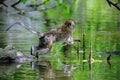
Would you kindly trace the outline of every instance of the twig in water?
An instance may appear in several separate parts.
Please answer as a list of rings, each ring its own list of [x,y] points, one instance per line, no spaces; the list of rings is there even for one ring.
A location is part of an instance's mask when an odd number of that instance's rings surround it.
[[[110,52],[108,58],[107,56],[107,61],[109,61],[111,57],[112,52]]]

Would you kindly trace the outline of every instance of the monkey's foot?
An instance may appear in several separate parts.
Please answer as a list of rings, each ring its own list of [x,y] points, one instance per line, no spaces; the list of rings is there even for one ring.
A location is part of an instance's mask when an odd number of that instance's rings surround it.
[[[35,55],[36,51],[37,51],[35,46],[32,46],[31,49],[31,55]]]

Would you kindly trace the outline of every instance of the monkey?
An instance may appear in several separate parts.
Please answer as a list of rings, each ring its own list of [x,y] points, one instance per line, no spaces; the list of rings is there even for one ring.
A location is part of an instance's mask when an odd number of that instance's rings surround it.
[[[71,19],[70,19],[68,20],[60,27],[53,29],[52,29],[49,31],[45,33],[38,32],[34,30],[29,26],[30,27],[27,27],[22,23],[17,22],[19,23],[14,23],[16,24],[20,24],[21,25],[26,29],[35,34],[39,36],[39,42],[37,46],[32,46],[31,49],[31,55],[36,56],[38,59],[40,54],[45,54],[51,51],[53,43],[60,42],[60,41],[65,42],[68,44],[73,44],[75,40],[76,41],[80,42],[80,40],[78,39],[74,39],[72,36],[75,28],[75,24],[73,20]],[[10,26],[7,30],[6,28],[7,31],[11,28],[14,24],[13,24],[12,26]]]
[[[33,46],[31,49],[31,54],[32,56],[35,52],[36,53],[35,57],[36,55],[37,59],[39,54],[44,54],[51,51],[53,43],[62,41],[68,43],[69,44],[73,44],[74,41],[73,40],[72,35],[74,31],[75,25],[74,21],[70,19],[68,20],[63,24],[65,25],[62,25],[62,26],[55,29],[53,29],[45,33],[44,34],[44,35],[39,38],[39,42],[37,46]]]

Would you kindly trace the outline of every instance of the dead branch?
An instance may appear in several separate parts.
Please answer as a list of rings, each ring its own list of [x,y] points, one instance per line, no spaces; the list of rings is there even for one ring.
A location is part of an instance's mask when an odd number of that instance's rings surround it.
[[[7,0],[0,0],[0,4],[5,5],[3,6],[8,7],[4,2]]]
[[[107,56],[107,61],[109,61],[111,57],[112,53],[113,52],[110,52],[108,58]]]
[[[13,6],[13,8],[22,1],[20,0],[11,5],[12,8]],[[3,6],[8,7],[4,2],[7,0],[0,0],[0,4],[5,5]]]
[[[16,24],[22,25],[20,26],[22,27],[36,35],[41,36],[43,36],[43,33],[39,32],[35,30],[30,26],[27,27],[26,25],[21,22],[17,22],[13,24],[6,29],[6,31],[10,30],[10,28],[11,28]]]
[[[107,0],[107,1],[111,8],[111,4],[112,5],[118,9],[119,11],[120,9],[120,5],[112,0]]]
[[[33,10],[25,11],[22,10],[16,13],[12,13],[14,14],[18,14],[21,15],[25,14],[29,12],[38,11],[43,11],[57,7],[56,6],[56,5],[52,7],[48,7],[37,10]]]
[[[14,7],[20,3],[22,1],[20,0],[11,5],[13,7]]]

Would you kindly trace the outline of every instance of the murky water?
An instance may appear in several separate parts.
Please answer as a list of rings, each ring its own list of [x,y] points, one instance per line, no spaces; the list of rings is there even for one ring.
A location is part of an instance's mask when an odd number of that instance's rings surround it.
[[[23,15],[14,14],[11,12],[16,10],[12,9],[6,11],[11,14],[7,14],[4,10],[5,9],[1,9],[0,16],[0,47],[3,48],[7,45],[13,45],[16,49],[21,51],[25,54],[30,54],[30,49],[32,45],[36,45],[38,42],[38,36],[35,35],[26,30],[18,25],[16,25],[8,31],[6,33],[5,29],[9,26],[15,22],[23,22],[27,25],[31,25],[34,29],[43,32],[45,32],[52,28],[54,28],[63,24],[65,20],[72,17],[76,23],[76,29],[73,36],[76,38],[80,38],[81,40],[80,46],[79,43],[75,42],[73,46],[69,46],[65,47],[63,43],[56,43],[54,44],[51,52],[50,52],[46,55],[42,55],[38,60],[36,59],[32,62],[27,62],[23,64],[13,63],[0,64],[0,80],[54,80],[120,80],[120,47],[120,15],[118,11],[112,7],[113,8],[109,8],[108,4],[103,0],[98,1],[90,0],[80,0],[82,1],[76,0],[74,8],[71,4],[74,2],[71,0],[71,2],[68,2],[67,6],[65,5],[61,5],[56,8],[51,9],[47,11],[39,12],[34,12],[28,13],[25,15]],[[91,65],[88,61],[91,52],[92,54],[92,61]],[[107,61],[107,57],[111,54],[113,55],[110,57],[110,61]],[[60,16],[60,11],[63,16],[64,14],[64,17]],[[85,51],[85,55],[83,55],[84,53],[84,49]],[[61,10],[62,10],[64,11],[62,13]],[[65,10],[67,9],[68,11]],[[54,15],[52,14],[55,13]]]

